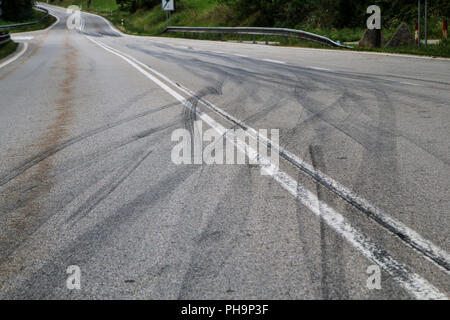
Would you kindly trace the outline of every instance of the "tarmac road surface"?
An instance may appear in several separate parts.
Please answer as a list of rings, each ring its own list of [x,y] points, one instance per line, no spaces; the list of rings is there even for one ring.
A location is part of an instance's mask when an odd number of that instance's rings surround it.
[[[343,299],[447,299],[450,291],[449,265],[450,117],[450,60],[376,54],[157,37],[127,36],[116,31],[103,18],[83,13],[81,28],[68,30],[66,9],[46,6],[60,20],[49,30],[15,35],[23,55],[0,69],[0,299]],[[177,164],[173,162],[174,132],[195,132],[199,126],[223,134],[226,129],[243,128],[256,136],[260,129],[279,129],[279,139],[268,142],[280,155],[279,169],[251,164]],[[81,290],[70,290],[66,287],[67,267],[76,264],[81,270]],[[247,149],[247,157],[261,157],[261,150]],[[376,283],[377,270],[381,270],[379,289],[367,285]]]

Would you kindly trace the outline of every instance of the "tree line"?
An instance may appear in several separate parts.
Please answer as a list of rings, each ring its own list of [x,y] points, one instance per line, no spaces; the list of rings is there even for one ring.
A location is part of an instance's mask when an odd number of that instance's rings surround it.
[[[235,13],[237,17],[243,20],[249,17],[253,17],[253,25],[272,27],[297,27],[306,25],[321,28],[337,28],[365,26],[365,9],[370,5],[375,4],[381,6],[384,25],[397,24],[403,21],[411,22],[417,17],[417,0],[203,0],[218,2],[223,5],[230,7]],[[3,0],[3,20],[16,21],[29,19],[33,16],[32,7],[34,0]],[[151,9],[161,4],[161,0],[115,0],[121,9],[132,13],[140,9]],[[430,16],[438,17],[443,20],[447,20],[450,16],[450,0],[428,0]],[[176,0],[178,9],[188,4],[189,0]]]
[[[246,0],[218,0],[222,3],[230,7],[243,18],[248,16],[255,15],[256,23],[261,26],[290,27],[294,27],[302,25],[308,25],[320,28],[338,28],[364,26],[367,17],[364,14],[368,5],[378,5],[382,10],[382,19],[388,24],[396,24],[402,21],[414,21],[417,16],[417,0],[254,0],[250,1]],[[450,15],[450,0],[429,0],[429,14],[447,20]]]
[[[2,19],[8,21],[22,21],[33,18],[33,9],[34,0],[2,0]]]
[[[382,17],[386,24],[397,24],[403,21],[414,21],[417,16],[417,0],[204,0],[208,1],[216,1],[233,9],[238,18],[245,19],[252,16],[255,25],[271,27],[296,27],[302,25],[307,25],[320,28],[338,28],[364,26],[366,18],[364,14],[367,7],[374,4],[382,7]],[[160,4],[162,0],[116,0],[122,10],[133,12],[139,9],[150,9]],[[450,0],[429,0],[429,14],[447,21],[450,16]],[[176,0],[178,9],[184,7],[184,3],[190,0]]]

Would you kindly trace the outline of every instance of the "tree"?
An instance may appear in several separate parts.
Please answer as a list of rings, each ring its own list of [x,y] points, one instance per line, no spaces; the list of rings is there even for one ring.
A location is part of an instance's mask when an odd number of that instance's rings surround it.
[[[3,15],[2,19],[9,21],[22,21],[33,18],[33,6],[34,0],[3,0],[2,5]]]

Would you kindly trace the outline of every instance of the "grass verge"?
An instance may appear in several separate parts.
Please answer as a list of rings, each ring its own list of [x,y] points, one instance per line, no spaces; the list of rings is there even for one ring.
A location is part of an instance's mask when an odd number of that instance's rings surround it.
[[[450,40],[441,40],[439,44],[428,45],[426,48],[423,44],[419,49],[415,46],[394,48],[365,48],[357,47],[354,49],[361,51],[380,52],[398,54],[421,55],[429,56],[434,57],[441,57],[450,58]]]
[[[18,44],[11,40],[12,41],[7,42],[6,44],[0,45],[0,60],[15,52],[15,51],[17,48]]]
[[[108,19],[119,29],[125,33],[136,35],[173,37],[181,38],[185,36],[180,33],[162,33],[167,25],[166,14],[161,9],[161,4],[151,9],[139,10],[134,13],[120,10],[114,0],[93,0],[89,9],[87,7],[87,0],[54,0],[51,4],[66,7],[70,5],[78,5],[85,11],[100,15]],[[229,26],[233,27],[242,26],[254,26],[254,17],[249,17],[243,21],[237,20],[235,13],[228,7],[219,4],[217,0],[178,0],[177,9],[170,18],[169,24],[173,26],[201,26],[208,27]],[[420,55],[439,57],[450,57],[448,42],[444,41],[437,45],[430,45],[426,48],[418,48],[414,47],[370,49],[355,46],[354,50]],[[328,37],[336,41],[346,42],[357,41],[363,36],[365,29],[361,28],[325,29],[318,29],[306,26],[299,26],[300,29]],[[331,48],[315,43],[293,38],[269,37],[269,41],[275,41],[284,46],[289,46],[315,48]],[[439,21],[430,21],[430,39],[434,34],[439,35]],[[394,27],[382,29],[386,39],[390,39],[395,31]],[[215,35],[214,39],[211,35],[204,35],[205,39],[214,40],[220,40],[222,35]],[[201,39],[200,35],[186,34],[186,38]],[[225,35],[225,40],[237,40],[239,37]],[[242,40],[251,41],[252,37],[242,36]],[[264,37],[256,37],[256,41],[265,41]]]

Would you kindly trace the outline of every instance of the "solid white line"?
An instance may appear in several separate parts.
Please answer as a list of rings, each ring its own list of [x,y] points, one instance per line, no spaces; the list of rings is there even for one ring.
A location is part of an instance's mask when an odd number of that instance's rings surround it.
[[[153,73],[191,97],[197,98],[199,102],[222,116],[243,127],[247,128],[247,132],[255,139],[259,139],[267,145],[273,148],[279,153],[311,175],[317,178],[360,207],[373,215],[375,219],[394,230],[398,235],[401,234],[406,243],[414,248],[418,249],[424,253],[428,259],[448,274],[450,274],[448,270],[435,262],[431,257],[444,261],[447,265],[450,264],[450,255],[432,242],[422,236],[399,221],[393,218],[368,202],[349,189],[315,168],[294,154],[285,149],[259,133],[245,123],[239,120],[202,98],[196,97],[193,92],[179,84],[174,82],[169,78],[132,57],[119,51],[119,54],[123,55],[137,64]],[[106,46],[112,50],[117,50],[108,46]]]
[[[196,97],[193,92],[179,84],[174,82],[169,78],[132,57],[119,51],[119,54],[123,55],[137,64],[155,74],[173,86],[178,88],[186,94],[190,96],[198,99],[200,103],[211,109],[225,118],[246,128],[248,133],[255,139],[259,139],[267,145],[273,148],[280,154],[297,165],[300,168],[307,172],[312,176],[317,178],[357,205],[362,209],[370,213],[375,219],[391,229],[395,231],[397,235],[402,235],[402,239],[410,246],[423,252],[428,259],[448,274],[450,274],[448,270],[435,262],[431,257],[444,262],[448,265],[450,264],[450,255],[445,251],[433,243],[405,225],[371,204],[366,200],[360,197],[354,192],[312,166],[299,157],[280,146],[250,127],[245,123],[235,118],[231,115],[202,98]],[[112,50],[117,50],[108,46],[106,46]]]
[[[193,92],[179,84],[173,84],[179,86],[181,90],[192,96],[196,97],[200,103],[211,109],[225,118],[228,119],[246,129],[246,132],[250,134],[254,139],[261,141],[272,148],[284,157],[309,174],[329,186],[339,194],[367,212],[370,212],[377,221],[386,226],[389,226],[397,235],[401,235],[402,239],[410,246],[423,252],[428,259],[448,274],[450,274],[448,270],[435,262],[431,257],[444,262],[448,265],[450,264],[450,257],[448,253],[399,221],[393,218],[378,208],[372,205],[366,200],[360,197],[354,192],[312,166],[299,157],[280,146],[261,134],[251,127],[204,99],[196,96]],[[151,70],[160,76],[165,77],[156,71]]]
[[[276,60],[268,59],[263,59],[261,60],[274,63],[281,64],[286,64],[286,62]]]
[[[31,36],[19,36],[11,35],[11,39],[15,41],[26,41],[31,40],[35,37]]]
[[[0,64],[0,69],[11,63],[15,61],[23,55],[26,51],[28,47],[28,43],[24,41],[22,50],[12,57]]]
[[[36,30],[36,32],[41,31],[45,32],[50,30],[60,22],[60,20],[58,16],[55,16],[51,15],[56,18],[56,20],[52,25],[47,28],[43,30]]]
[[[234,53],[234,55],[241,57],[249,58],[250,57],[246,55],[238,54]]]
[[[317,198],[317,196],[299,184],[291,177],[274,166],[271,162],[263,157],[255,150],[239,139],[234,135],[233,130],[229,131],[206,114],[200,111],[196,108],[184,97],[147,71],[138,64],[119,51],[89,37],[86,38],[111,53],[119,57],[128,63],[149,79],[159,86],[189,109],[196,112],[199,118],[215,129],[236,145],[239,150],[246,153],[249,159],[258,160],[262,169],[266,171],[269,175],[311,211],[322,218],[325,222],[362,253],[367,258],[378,264],[382,268],[407,291],[414,297],[418,299],[447,299],[447,297],[425,279],[414,273],[409,271],[404,265],[398,262],[372,241],[349,224],[342,215]]]

